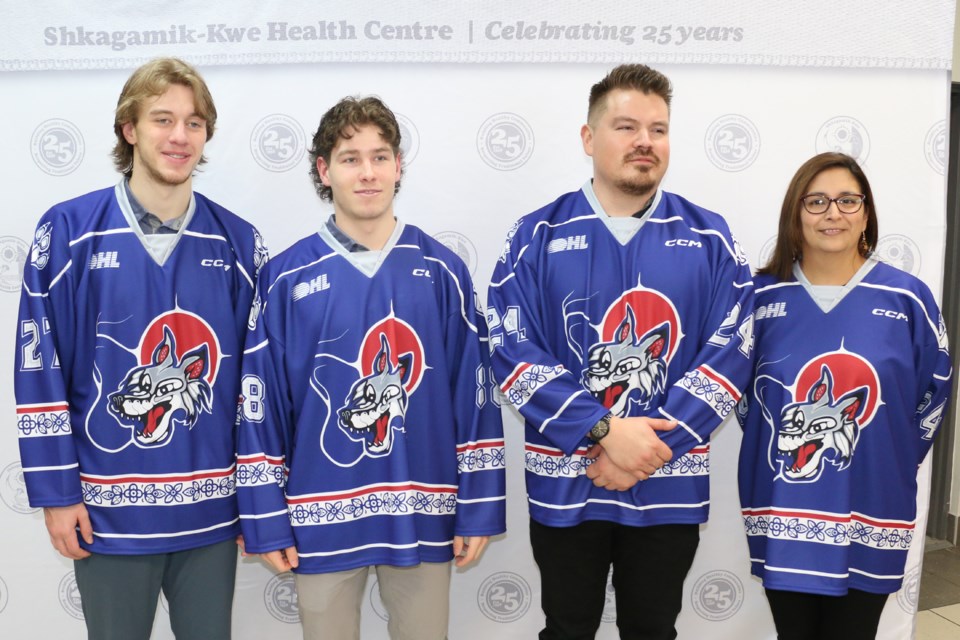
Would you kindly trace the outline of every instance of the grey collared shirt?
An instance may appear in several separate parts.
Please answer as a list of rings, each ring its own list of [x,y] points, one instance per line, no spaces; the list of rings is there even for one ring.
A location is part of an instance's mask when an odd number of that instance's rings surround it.
[[[369,249],[351,238],[340,229],[335,222],[335,215],[330,215],[326,222],[326,227],[335,240],[336,240],[343,246],[345,250],[351,253],[367,252]]]
[[[144,235],[159,234],[177,234],[186,219],[186,212],[178,217],[165,221],[163,221],[155,215],[146,210],[136,198],[132,192],[129,185],[129,180],[125,180],[124,185],[128,200],[135,216]]]

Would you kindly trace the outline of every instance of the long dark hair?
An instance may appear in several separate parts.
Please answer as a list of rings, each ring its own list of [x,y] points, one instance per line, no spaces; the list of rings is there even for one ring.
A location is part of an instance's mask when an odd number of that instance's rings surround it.
[[[797,171],[790,182],[783,200],[779,221],[778,234],[774,250],[767,263],[757,270],[757,274],[770,274],[782,281],[790,279],[794,261],[802,256],[803,237],[801,218],[802,205],[799,199],[806,194],[810,184],[823,171],[834,168],[843,168],[848,170],[858,183],[861,192],[865,197],[864,206],[866,217],[865,239],[867,246],[860,245],[858,249],[864,257],[870,254],[876,246],[878,237],[878,228],[876,208],[868,179],[855,159],[843,153],[827,152],[813,157],[806,161]]]

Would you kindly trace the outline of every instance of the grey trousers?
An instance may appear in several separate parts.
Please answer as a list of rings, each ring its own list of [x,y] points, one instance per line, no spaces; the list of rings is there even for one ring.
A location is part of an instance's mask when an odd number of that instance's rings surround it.
[[[123,556],[98,554],[74,562],[74,570],[88,633],[89,640],[150,640],[160,592],[166,596],[169,605],[171,627],[177,640],[229,640],[231,636],[231,616],[237,561],[237,544],[232,538],[223,542],[190,550],[161,554]]]
[[[449,563],[422,563],[414,567],[375,566],[381,598],[389,616],[388,629],[390,640],[442,640],[446,637],[449,619],[449,591],[451,567]],[[370,566],[358,569],[324,574],[299,574],[295,576],[304,640],[360,640],[360,610]]]

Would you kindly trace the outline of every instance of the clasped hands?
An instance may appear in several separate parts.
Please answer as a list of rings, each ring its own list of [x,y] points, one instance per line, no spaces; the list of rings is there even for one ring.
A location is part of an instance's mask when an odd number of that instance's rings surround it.
[[[677,422],[665,419],[641,417],[619,418],[614,417],[611,421],[609,432],[600,442],[589,449],[586,456],[594,461],[586,469],[586,476],[591,479],[595,486],[620,491],[631,489],[638,481],[645,480],[672,459],[672,451],[657,435],[656,431],[669,431],[677,426]]]

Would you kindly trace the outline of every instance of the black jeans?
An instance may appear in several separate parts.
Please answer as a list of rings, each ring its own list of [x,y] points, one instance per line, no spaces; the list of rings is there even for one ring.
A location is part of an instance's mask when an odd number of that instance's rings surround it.
[[[594,638],[601,621],[608,573],[613,565],[613,584],[616,595],[617,626],[622,640],[673,640],[677,635],[674,626],[681,609],[683,583],[692,563],[699,541],[699,525],[691,524],[632,527],[605,521],[588,521],[572,527],[550,527],[530,520],[530,534],[534,557],[541,574],[541,604],[546,617],[546,625],[539,635],[540,640],[589,640]]]
[[[779,640],[875,640],[880,618],[889,594],[877,594],[851,589],[846,596],[833,596],[767,589],[766,593],[777,630]]]

